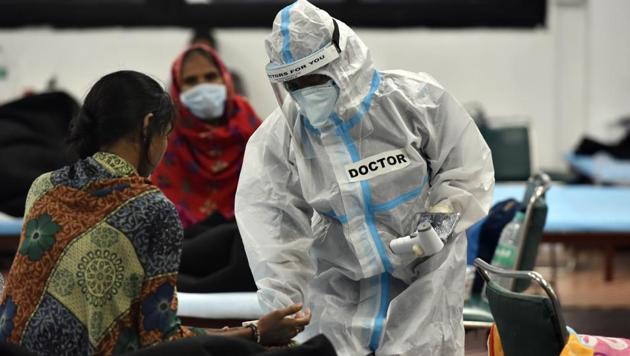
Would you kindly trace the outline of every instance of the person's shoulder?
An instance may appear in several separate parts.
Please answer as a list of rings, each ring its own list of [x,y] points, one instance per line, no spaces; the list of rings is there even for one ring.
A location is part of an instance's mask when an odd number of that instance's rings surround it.
[[[32,187],[51,184],[51,175],[56,171],[49,171],[38,176],[33,182],[31,186]]]
[[[290,151],[291,143],[291,133],[289,132],[288,125],[280,108],[277,108],[265,119],[254,133],[248,140],[245,155],[246,162],[274,159],[271,157],[284,157]]]
[[[93,158],[93,155],[79,160],[78,160],[72,164],[61,168],[52,172],[50,178],[52,182],[55,186],[64,186],[76,189],[82,189],[92,183],[101,180],[114,178],[115,174],[107,169],[99,162]]]
[[[25,216],[32,206],[34,202],[54,188],[54,185],[51,179],[51,174],[54,172],[47,172],[37,177],[32,183],[27,195],[25,206]]]
[[[150,214],[154,214],[159,211],[160,212],[165,212],[172,213],[177,215],[176,207],[163,193],[163,192],[156,187],[156,188],[148,191],[131,199],[134,201],[140,206],[146,207],[146,213]]]
[[[175,206],[156,186],[155,189],[148,190],[129,199],[120,207],[121,215],[128,215],[132,214],[136,216],[137,221],[147,224],[146,228],[153,228],[157,226],[162,226],[177,225],[179,221],[179,215]]]
[[[381,72],[382,80],[386,85],[396,87],[397,90],[410,91],[438,98],[447,91],[442,84],[430,74],[423,72],[416,72],[418,73],[402,70],[389,70]]]

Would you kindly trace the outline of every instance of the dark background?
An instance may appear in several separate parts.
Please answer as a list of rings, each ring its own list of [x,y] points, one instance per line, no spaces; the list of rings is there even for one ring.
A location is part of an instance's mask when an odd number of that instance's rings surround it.
[[[120,26],[131,27],[159,27],[164,26],[187,27],[196,26],[254,28],[259,27],[268,28],[277,11],[293,1],[277,0],[215,0],[207,4],[190,4],[183,0],[0,0],[0,28],[11,28],[38,25],[44,25],[62,28],[86,28]],[[472,27],[527,28],[546,26],[546,0],[321,0],[313,2],[353,27],[375,27],[379,28],[408,27],[459,28]]]

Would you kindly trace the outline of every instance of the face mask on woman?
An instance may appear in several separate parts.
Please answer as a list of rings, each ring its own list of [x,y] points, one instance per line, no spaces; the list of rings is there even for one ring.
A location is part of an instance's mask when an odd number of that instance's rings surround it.
[[[194,115],[200,119],[208,121],[215,120],[223,116],[227,94],[226,85],[220,84],[205,83],[196,86],[180,94],[180,100],[187,109]]]

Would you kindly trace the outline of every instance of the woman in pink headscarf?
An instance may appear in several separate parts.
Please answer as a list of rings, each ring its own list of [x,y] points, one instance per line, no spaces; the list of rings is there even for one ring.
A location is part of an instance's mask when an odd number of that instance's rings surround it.
[[[174,62],[171,71],[172,80],[170,92],[179,113],[164,157],[151,179],[176,206],[185,230],[186,239],[182,256],[178,290],[190,292],[215,292],[255,290],[237,226],[234,221],[234,198],[242,163],[246,142],[260,124],[260,120],[245,98],[235,93],[231,76],[222,61],[214,50],[204,45],[193,45],[182,53]]]

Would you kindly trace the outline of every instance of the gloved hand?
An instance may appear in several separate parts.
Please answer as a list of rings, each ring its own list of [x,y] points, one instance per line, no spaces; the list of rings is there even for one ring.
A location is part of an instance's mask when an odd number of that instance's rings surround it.
[[[451,203],[447,200],[442,200],[428,209],[429,214],[430,213],[453,213],[454,209]]]
[[[439,237],[431,225],[428,221],[425,221],[420,224],[415,232],[407,236],[392,240],[390,243],[390,247],[393,252],[398,255],[403,255],[412,253],[419,257],[423,257],[430,256],[440,251],[444,246],[444,242]]]

